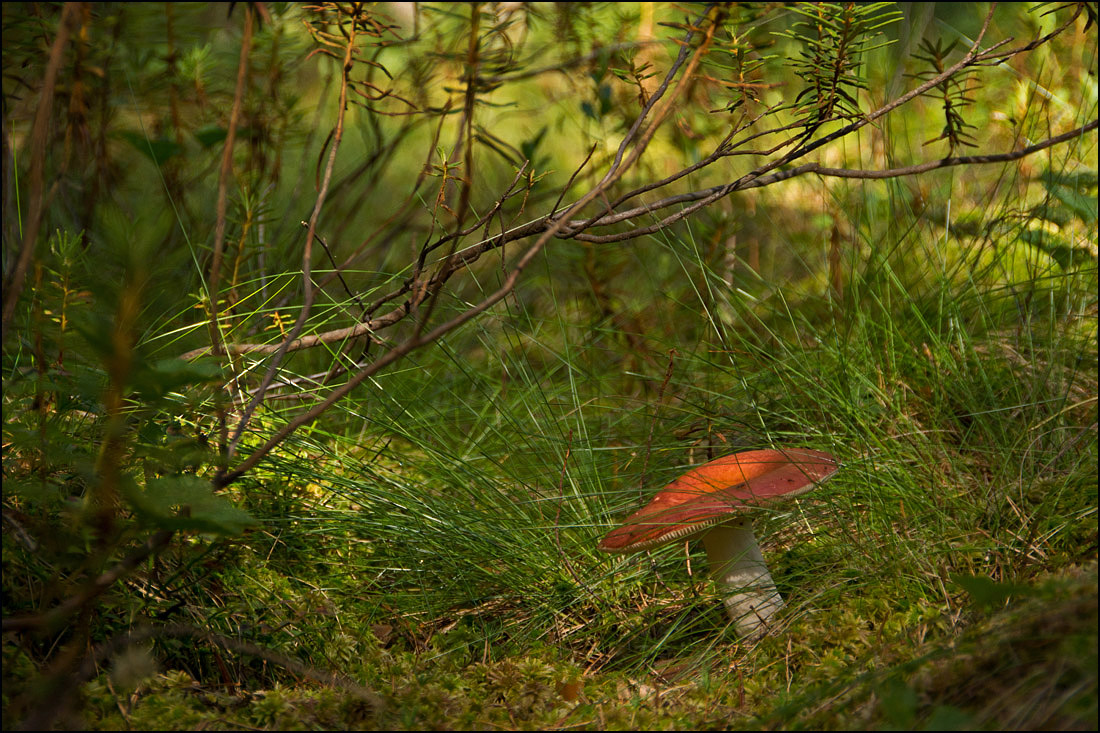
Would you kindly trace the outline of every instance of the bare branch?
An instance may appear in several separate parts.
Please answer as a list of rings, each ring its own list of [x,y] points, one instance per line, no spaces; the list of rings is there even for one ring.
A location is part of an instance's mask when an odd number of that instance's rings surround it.
[[[609,243],[628,240],[656,232],[734,192],[767,186],[810,173],[824,176],[877,180],[915,175],[947,167],[1008,162],[1020,159],[1081,136],[1097,128],[1100,121],[1094,120],[1086,125],[1011,153],[951,157],[900,168],[881,170],[840,169],[823,167],[816,163],[810,163],[785,171],[758,177],[747,176],[730,183],[670,197],[599,219],[591,224],[578,220],[570,221],[568,225],[576,229],[588,226],[604,226],[642,216],[673,205],[694,202],[698,203],[649,226],[609,235],[573,234],[574,239],[596,243]],[[365,323],[298,339],[289,345],[290,350],[302,349],[367,335],[398,322],[405,314],[400,308],[384,316]],[[543,217],[510,230],[461,252],[460,263],[465,264],[476,260],[485,252],[511,241],[543,231],[550,218]],[[236,344],[227,346],[234,354],[273,354],[280,346],[269,344]],[[184,353],[181,358],[188,360],[210,353],[208,346]]]
[[[229,445],[229,458],[233,455],[255,410],[263,400],[267,388],[271,383],[291,344],[296,341],[308,318],[314,295],[314,291],[311,272],[312,246],[320,213],[324,205],[344,130],[344,122],[347,109],[347,97],[357,38],[357,24],[353,24],[344,50],[337,122],[323,180],[310,218],[303,249],[302,262],[303,304],[297,319],[287,337],[277,350],[265,374],[261,385],[244,411]]]
[[[1011,153],[952,157],[901,168],[876,171],[828,168],[812,163],[764,176],[747,175],[731,183],[695,192],[675,196],[598,221],[596,225],[604,225],[649,213],[678,203],[697,202],[651,225],[616,234],[604,235],[578,234],[573,238],[594,243],[611,243],[639,237],[659,231],[726,196],[736,191],[767,186],[809,173],[835,177],[870,179],[885,179],[919,174],[933,170],[949,167],[1014,161],[1061,143],[1071,140],[1097,128],[1098,121],[1093,121],[1082,127]]]
[[[512,291],[524,270],[552,238],[565,228],[568,217],[599,197],[638,159],[655,131],[651,126],[639,140],[632,155],[624,163],[618,154],[602,180],[569,207],[547,227],[514,265],[499,288],[481,301],[453,318],[425,333],[418,331],[408,340],[384,353],[338,388],[334,389],[324,400],[306,412],[292,419],[232,471],[217,477],[214,482],[216,486],[223,487],[239,479],[298,428],[311,423],[365,380],[416,349],[435,341],[481,314],[497,303]],[[688,55],[682,51],[631,130],[636,132],[642,121],[662,98],[673,79],[688,60]],[[686,34],[683,48],[687,48],[696,31],[693,26]],[[670,99],[658,117],[666,116],[672,105]],[[700,48],[691,57],[693,63],[698,63]],[[621,155],[627,138],[631,137],[629,132],[619,150]]]

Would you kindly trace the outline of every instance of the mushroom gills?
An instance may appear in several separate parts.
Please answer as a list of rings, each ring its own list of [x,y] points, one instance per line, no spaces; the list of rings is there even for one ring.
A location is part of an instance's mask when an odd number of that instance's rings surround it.
[[[766,630],[769,618],[781,609],[784,604],[765,563],[753,532],[751,521],[746,519],[724,523],[711,528],[703,534],[702,539],[707,552],[712,574],[722,589],[727,592],[725,604],[728,615],[743,635],[751,636]]]

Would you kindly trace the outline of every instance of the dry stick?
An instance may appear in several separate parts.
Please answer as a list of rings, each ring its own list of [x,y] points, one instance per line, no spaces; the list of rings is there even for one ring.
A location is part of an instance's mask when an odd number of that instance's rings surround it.
[[[977,63],[994,53],[995,49],[1009,42],[1006,38],[981,55],[977,52],[992,19],[994,7],[989,12],[977,37],[967,54],[958,62],[940,74],[898,98],[835,132],[801,146],[781,157],[744,176],[736,182],[725,185],[732,186],[749,181],[805,155],[835,140],[848,135],[930,90],[966,67]],[[656,203],[631,210],[636,215],[684,201],[680,196],[674,196]],[[624,214],[606,215],[589,222],[594,226],[602,226],[629,218]],[[678,172],[658,183],[662,186],[681,176]],[[765,153],[770,153],[788,145],[791,141],[787,139]],[[753,135],[753,138],[779,131],[770,130]],[[753,186],[743,185],[722,195]],[[579,222],[571,222],[573,227]],[[1028,46],[1017,51],[1027,50]],[[690,197],[694,194],[683,194]]]
[[[276,344],[246,343],[236,344],[225,344],[226,351],[233,354],[256,354],[263,355],[276,353],[285,346],[287,351],[295,351],[349,339],[373,333],[378,327],[373,320],[366,323],[359,323],[352,326],[323,333],[298,338],[288,344],[286,341]],[[186,360],[194,359],[210,353],[210,347],[201,347],[181,354],[180,358]]]
[[[220,330],[219,296],[221,271],[223,262],[228,201],[228,183],[231,176],[237,125],[239,123],[245,87],[247,82],[248,60],[251,48],[253,20],[252,5],[247,5],[245,12],[245,18],[234,98],[220,167],[216,208],[215,236],[209,283],[210,313],[209,330],[211,346],[215,355],[226,353],[222,346],[223,339]],[[219,396],[215,408],[218,427],[218,440],[219,472],[223,471],[227,461],[231,456],[228,444],[228,426],[226,413]],[[227,353],[227,361],[231,371],[236,371],[233,367],[233,355]]]
[[[1045,36],[1036,38],[1021,47],[998,53],[993,50],[1004,43],[998,44],[982,54],[980,59],[984,63],[996,59],[996,64],[1001,64],[1003,60],[1020,53],[1032,50],[1048,42],[1063,32],[1075,23],[1077,19],[1086,10],[1087,4],[1079,2],[1075,4],[1076,10],[1063,25],[1055,28]],[[997,5],[995,2],[991,7],[985,25],[982,30],[983,35]],[[1009,38],[1005,43],[1015,39]]]
[[[626,240],[657,231],[734,192],[773,184],[814,170],[808,166],[767,176],[760,175],[775,166],[770,165],[730,183],[696,192],[676,195],[617,214],[597,216],[594,222],[578,221],[569,222],[573,237],[581,241],[603,243]],[[970,54],[945,72],[868,115],[865,119],[852,124],[783,159],[790,160],[850,132],[906,103],[960,70],[974,53],[984,34],[992,16],[988,16]],[[293,350],[313,347],[374,332],[399,322],[408,314],[408,308],[400,307],[371,322],[300,339],[289,346]],[[588,225],[597,226],[614,223],[674,205],[694,201],[702,202],[652,226],[615,235],[600,236],[576,233]],[[485,252],[511,242],[543,231],[558,211],[512,228],[496,238],[482,240],[456,253],[465,265],[475,261]],[[976,156],[947,159],[924,164],[926,170],[952,165],[996,162],[1016,159],[1071,138],[1092,128],[1092,124],[1015,153],[998,156]],[[248,343],[225,346],[234,353],[273,354],[280,346]],[[683,177],[680,172],[652,185],[637,190],[621,197],[617,204],[635,195]],[[368,312],[408,291],[407,285],[381,298],[368,308]],[[872,174],[857,172],[847,174],[835,172],[842,169],[826,169],[825,175],[845,175],[849,177],[889,177],[886,173]],[[192,359],[207,353],[209,348],[204,347],[184,353],[181,358]],[[915,167],[908,169],[897,169],[893,175],[909,175],[922,172]],[[991,50],[973,58],[984,59],[995,51]],[[770,130],[754,134],[753,138],[778,131]],[[771,152],[787,145],[789,140],[774,147]],[[655,94],[646,110],[651,109],[657,98]],[[1035,46],[1033,42],[1016,52]],[[667,85],[668,79],[658,91],[663,92]]]
[[[334,270],[335,274],[349,298],[353,300],[360,309],[364,309],[364,306],[358,296],[352,293],[342,274],[339,270]],[[337,265],[331,252],[325,239],[315,232],[314,235],[315,240],[320,244],[329,261],[335,269]],[[308,228],[308,223],[304,221],[300,223],[304,228]]]
[[[79,12],[82,4],[69,2],[64,6],[55,40],[51,48],[31,134],[28,209],[27,225],[24,231],[19,255],[14,268],[4,283],[2,322],[0,326],[0,342],[6,342],[7,335],[32,257],[38,235],[45,206],[44,198],[45,160],[48,132],[58,74],[71,31],[71,25]]]
[[[511,292],[523,271],[555,235],[563,229],[569,216],[597,198],[625,172],[625,166],[610,172],[592,189],[564,211],[521,257],[500,287],[476,305],[424,334],[417,335],[382,355],[335,390],[322,402],[307,412],[292,419],[232,471],[215,478],[214,485],[223,487],[237,480],[256,465],[272,450],[301,426],[312,422],[366,379],[420,347],[433,342],[487,310]],[[635,131],[655,102],[661,98],[669,83],[686,61],[683,52],[670,69],[663,84],[656,90],[650,104],[631,128]],[[686,34],[685,45],[695,33],[690,29]],[[650,133],[643,139],[646,143],[653,137]]]
[[[557,214],[560,197],[552,212],[520,225],[515,226],[495,237],[486,239],[455,254],[452,268],[446,273],[447,277],[460,267],[472,263],[487,251],[501,247],[507,243],[543,232]],[[396,324],[405,318],[411,310],[407,303],[377,318],[345,328],[299,338],[290,343],[288,350],[292,351],[318,346],[373,333]],[[504,202],[501,198],[488,213],[466,229],[445,236],[420,252],[422,259],[431,251],[452,239],[467,235],[483,227],[500,209]],[[231,354],[274,354],[281,348],[282,344],[246,343],[222,345]],[[392,301],[409,292],[415,279],[411,277],[401,287],[383,295],[366,308],[367,313],[373,312],[386,303]],[[210,354],[210,346],[204,346],[182,353],[179,358],[189,360]],[[589,161],[596,147],[593,147],[572,176],[565,188],[570,187],[580,171]],[[514,194],[513,189],[523,172],[522,168],[505,193],[505,198]],[[438,272],[432,279],[433,285],[443,284]],[[340,270],[351,261],[346,260],[340,267]]]
[[[347,107],[347,94],[354,57],[356,34],[354,23],[346,44],[343,64],[337,123],[324,176],[309,223],[302,254],[303,286],[303,305],[298,317],[289,334],[277,350],[269,365],[259,388],[246,408],[235,430],[229,446],[229,457],[233,455],[254,412],[263,399],[290,346],[301,332],[308,318],[314,295],[311,271],[312,246],[318,220],[325,201],[333,173],[336,158],[342,138]]]
[[[724,197],[734,192],[770,185],[809,173],[833,177],[869,179],[884,179],[918,174],[941,168],[957,166],[1009,162],[1023,158],[1058,144],[1063,143],[1096,129],[1099,122],[1095,120],[1083,126],[1015,152],[989,155],[952,157],[901,168],[879,171],[827,168],[817,163],[810,163],[791,169],[764,176],[746,176],[731,183],[677,196],[640,208],[647,211],[677,203],[692,201],[697,202],[651,225],[616,234],[606,235],[577,234],[574,239],[598,243],[609,243],[635,238],[661,230]]]
[[[427,333],[410,340],[388,352],[350,379],[348,383],[333,391],[325,401],[313,409],[293,420],[231,472],[215,477],[214,484],[222,488],[236,480],[253,467],[268,453],[299,427],[312,421],[366,379],[413,350],[436,340],[480,314],[502,299],[513,290],[520,275],[551,238],[561,230],[569,215],[579,210],[602,194],[604,190],[622,175],[630,163],[610,173],[587,194],[568,208],[539,238],[520,259],[500,288],[476,306]],[[85,591],[59,607],[45,617],[4,620],[4,628],[33,628],[42,626],[45,618],[64,617],[82,606],[129,572],[146,557],[166,545],[174,533],[164,530],[154,535],[140,550],[127,557],[115,568],[99,577]],[[670,70],[666,82],[677,72],[683,61],[683,55]],[[325,182],[326,187],[331,174],[333,159],[330,155],[330,163]],[[294,338],[288,338],[284,344],[289,344]],[[648,142],[650,135],[644,139],[643,144]],[[310,233],[314,232],[315,220]],[[662,95],[667,82],[660,91]],[[689,30],[687,39],[693,34]]]

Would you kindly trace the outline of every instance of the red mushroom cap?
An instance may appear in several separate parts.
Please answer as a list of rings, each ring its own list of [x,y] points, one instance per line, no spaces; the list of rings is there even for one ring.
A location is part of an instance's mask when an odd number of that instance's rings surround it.
[[[824,452],[806,449],[744,451],[722,457],[691,469],[660,491],[646,506],[629,516],[622,526],[609,533],[598,546],[602,551],[623,553],[644,550],[692,535],[711,526],[722,523],[746,508],[768,505],[806,492],[835,473],[838,468],[836,459]]]

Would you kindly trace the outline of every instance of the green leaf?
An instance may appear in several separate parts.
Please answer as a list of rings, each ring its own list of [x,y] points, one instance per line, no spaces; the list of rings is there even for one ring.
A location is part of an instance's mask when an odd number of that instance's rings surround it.
[[[1097,211],[1098,201],[1097,197],[1084,195],[1075,190],[1063,187],[1052,187],[1049,192],[1074,213],[1082,222],[1093,223],[1097,221]]]
[[[215,495],[212,483],[194,475],[179,475],[175,476],[150,479],[143,491],[131,482],[123,482],[122,492],[139,516],[163,529],[186,531],[190,530],[225,535],[236,535],[255,523],[254,518],[224,497]]]
[[[985,610],[994,610],[1004,606],[1011,596],[1029,594],[1033,591],[1029,586],[1007,582],[997,582],[986,576],[972,576],[956,574],[951,574],[951,580],[964,589],[971,598],[977,605]]]
[[[172,157],[182,152],[182,146],[170,139],[162,137],[155,139],[151,139],[144,135],[131,131],[122,131],[120,136],[159,167]]]
[[[220,373],[217,364],[208,359],[191,362],[176,358],[171,358],[141,365],[132,378],[132,384],[136,394],[150,401],[162,398],[168,393],[189,385],[203,384],[217,379]]]
[[[194,135],[196,139],[204,149],[208,149],[224,141],[227,135],[227,130],[221,126],[215,125],[209,125],[195,131]]]

